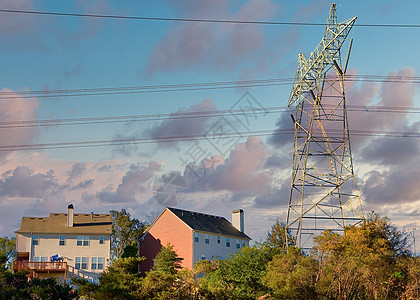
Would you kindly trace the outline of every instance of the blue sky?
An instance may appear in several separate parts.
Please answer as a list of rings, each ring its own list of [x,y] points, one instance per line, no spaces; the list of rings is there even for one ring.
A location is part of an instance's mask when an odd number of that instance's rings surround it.
[[[73,17],[29,15],[3,12],[0,19],[0,90],[13,93],[15,99],[3,99],[0,103],[0,115],[4,121],[124,116],[186,112],[226,110],[244,99],[267,109],[286,106],[292,85],[151,93],[41,98],[22,98],[23,91],[45,91],[67,89],[117,88],[138,86],[282,78],[295,77],[298,52],[308,56],[321,40],[324,28],[320,26],[219,24],[212,23],[101,19]],[[154,182],[162,175],[177,171],[187,184],[187,193],[177,207],[230,217],[231,210],[241,207],[246,211],[246,231],[256,240],[262,239],[276,218],[285,219],[291,163],[291,135],[280,144],[272,143],[267,136],[241,137],[220,149],[203,139],[198,145],[205,150],[207,161],[195,160],[187,154],[195,144],[186,142],[64,149],[2,152],[0,167],[0,235],[12,235],[18,228],[22,216],[43,216],[51,212],[64,212],[68,203],[74,203],[76,212],[106,212],[112,209],[127,208],[135,217],[145,220],[164,207],[153,200]],[[138,1],[64,1],[0,0],[0,9],[90,14],[153,17],[325,23],[332,1],[220,0]],[[415,167],[420,163],[418,138],[363,137],[353,142],[354,167],[365,211],[376,211],[389,216],[394,223],[411,231],[414,214],[419,214],[420,192],[420,173]],[[206,134],[221,119],[214,117],[174,121],[166,119],[144,122],[124,122],[120,123],[0,129],[1,145],[88,141],[146,137],[153,140],[160,135]],[[419,72],[419,28],[355,27],[349,37],[354,39],[349,66],[351,74],[416,77]],[[419,1],[336,1],[339,22],[357,15],[356,24],[418,24]],[[420,107],[418,86],[412,83],[358,82],[347,88],[348,104]],[[350,129],[384,130],[419,132],[419,119],[416,113],[359,113],[349,114]],[[284,114],[276,112],[249,119],[245,130],[272,130]],[[185,168],[185,161],[207,166],[198,179]],[[239,132],[241,124],[233,115],[226,115],[229,122]]]

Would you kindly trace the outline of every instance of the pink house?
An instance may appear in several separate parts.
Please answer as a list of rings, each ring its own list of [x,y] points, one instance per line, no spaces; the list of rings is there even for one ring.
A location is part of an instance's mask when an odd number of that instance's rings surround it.
[[[140,246],[140,256],[146,257],[146,260],[140,264],[140,271],[143,273],[153,268],[153,260],[162,247],[171,243],[179,256],[183,258],[182,267],[192,269],[195,263],[202,259],[224,259],[244,247],[249,245],[250,238],[244,233],[244,213],[242,209],[232,211],[232,224],[223,217],[188,211],[174,208],[166,207],[163,211],[141,237]]]

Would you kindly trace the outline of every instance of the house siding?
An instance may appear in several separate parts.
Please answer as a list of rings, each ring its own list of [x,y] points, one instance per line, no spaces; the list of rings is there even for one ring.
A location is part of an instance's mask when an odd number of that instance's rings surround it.
[[[199,242],[193,242],[193,258],[194,264],[198,261],[202,259],[203,255],[207,260],[212,260],[213,258],[224,259],[228,258],[230,254],[233,254],[238,251],[242,248],[242,243],[245,242],[245,246],[248,246],[249,244],[248,240],[236,238],[231,236],[220,235],[206,232],[200,232],[196,231],[199,236]],[[230,247],[226,247],[226,239],[230,237]],[[240,240],[240,249],[236,248],[236,239]],[[205,242],[205,238],[207,234],[209,238],[209,242],[207,245]],[[220,244],[217,244],[218,236],[220,236]]]
[[[109,263],[110,253],[110,235],[95,235],[83,234],[89,236],[89,246],[77,246],[77,235],[63,234],[39,234],[35,233],[31,234],[21,234],[17,233],[17,252],[29,252],[29,261],[34,261],[34,257],[46,257],[48,263],[51,256],[58,254],[64,257],[64,261],[67,262],[68,268],[68,273],[69,277],[75,276],[79,276],[87,278],[97,278],[101,272],[105,270]],[[83,270],[75,270],[75,257],[88,257],[88,262],[87,269]],[[91,270],[91,261],[92,257],[104,257],[104,265],[103,269]],[[66,235],[66,242],[65,246],[59,246],[59,235]],[[39,235],[38,245],[32,245],[32,235]],[[99,244],[99,236],[104,236],[104,244]]]
[[[193,267],[193,239],[192,230],[176,216],[173,213],[166,209],[145,235],[143,241],[140,242],[140,256],[146,257],[146,260],[140,264],[140,271],[143,273],[153,268],[153,260],[162,247],[170,243],[173,245],[175,250],[179,257],[184,258],[180,266],[190,269]]]

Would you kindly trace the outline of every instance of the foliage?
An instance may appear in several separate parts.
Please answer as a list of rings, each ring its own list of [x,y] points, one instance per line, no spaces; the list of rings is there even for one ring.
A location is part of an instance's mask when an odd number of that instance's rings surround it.
[[[292,246],[295,244],[294,239],[290,232],[286,230],[286,224],[277,220],[275,224],[272,225],[271,229],[268,233],[267,235],[266,242],[265,242],[269,247],[273,248],[282,249],[286,250],[286,232],[288,233],[287,234],[288,246]]]
[[[172,245],[168,243],[165,248],[165,245],[156,256],[154,260],[154,269],[158,272],[167,274],[172,275],[176,274],[179,269],[181,269],[181,262],[183,259],[182,257],[181,259],[173,249],[173,245]]]
[[[140,277],[137,266],[144,259],[129,255],[131,249],[126,247],[124,257],[117,260],[100,276],[100,285],[95,285],[82,280],[77,283],[80,295],[88,299],[270,299],[420,299],[420,258],[410,256],[408,235],[392,226],[387,218],[382,218],[372,213],[361,226],[346,228],[342,235],[327,230],[314,239],[314,249],[309,253],[305,253],[290,245],[285,252],[284,224],[277,221],[273,226],[265,242],[251,247],[245,247],[227,259],[211,261],[203,260],[195,264],[194,270],[181,269],[180,264],[182,260],[170,244],[166,245],[155,258],[154,269],[147,272],[145,277]],[[14,286],[25,285],[25,281],[16,278]],[[20,294],[20,298],[25,298],[27,294]]]
[[[267,269],[267,275],[265,276],[264,281],[273,292],[273,294],[276,298],[285,299],[311,299],[315,298],[316,292],[315,286],[317,275],[317,264],[316,260],[309,256],[305,255],[297,249],[293,247],[289,247],[287,253],[283,253],[275,256],[268,264]]]
[[[405,284],[406,272],[399,266],[398,261],[408,257],[408,240],[405,235],[392,226],[387,218],[381,218],[375,214],[371,214],[362,226],[346,228],[344,236],[327,231],[315,239],[315,245],[312,255],[318,262],[318,278],[316,284],[317,294],[323,297],[341,299],[395,299],[403,292]]]
[[[137,296],[140,292],[142,285],[141,277],[138,272],[138,266],[145,258],[133,257],[128,257],[126,258],[121,258],[113,262],[111,266],[109,266],[107,270],[102,273],[99,279],[100,287],[98,290],[94,291],[94,295],[95,299],[137,299]]]
[[[35,278],[29,281],[28,280],[26,271],[18,272],[14,274],[8,269],[5,266],[5,259],[3,259],[0,264],[0,299],[8,299],[12,300],[17,299],[37,299],[48,300],[63,299],[61,300],[73,299],[77,297],[77,293],[66,284],[58,284],[54,278],[41,279]]]
[[[206,277],[207,282],[203,283],[205,289],[208,297],[213,297],[216,299],[242,299],[255,298],[264,295],[268,292],[268,288],[264,284],[263,279],[266,274],[266,267],[268,263],[273,257],[273,253],[272,249],[263,244],[252,247],[247,247],[243,248],[233,256],[225,260],[219,261],[218,267],[208,273]]]
[[[6,267],[10,269],[11,269],[13,260],[15,259],[16,254],[15,250],[16,244],[16,238],[12,238],[4,237],[0,239],[0,257],[3,257],[3,260],[5,260]]]
[[[146,228],[145,224],[141,222],[135,218],[131,218],[131,215],[124,208],[120,212],[114,210],[110,211],[112,218],[113,224],[112,224],[111,247],[111,255],[113,259],[121,258],[127,246],[131,246],[138,243],[138,240]]]

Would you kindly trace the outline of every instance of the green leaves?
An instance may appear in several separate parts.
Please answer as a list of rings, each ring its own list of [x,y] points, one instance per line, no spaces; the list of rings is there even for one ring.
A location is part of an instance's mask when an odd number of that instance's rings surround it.
[[[125,251],[128,245],[129,246],[137,245],[139,239],[146,227],[146,225],[138,220],[139,219],[131,218],[130,214],[123,208],[120,212],[116,211],[110,211],[112,218],[113,222],[112,226],[111,245],[111,255],[113,259],[121,258]],[[125,257],[129,256],[133,256],[132,249],[128,249],[129,252],[126,252]]]

